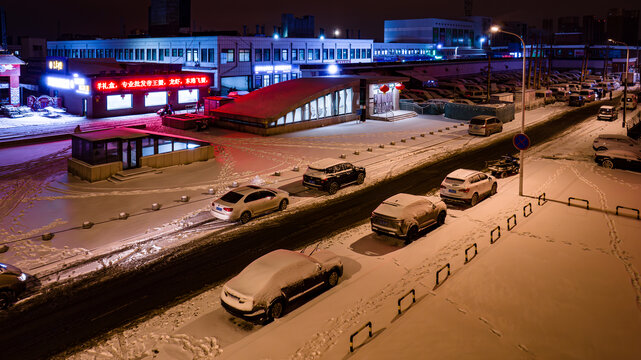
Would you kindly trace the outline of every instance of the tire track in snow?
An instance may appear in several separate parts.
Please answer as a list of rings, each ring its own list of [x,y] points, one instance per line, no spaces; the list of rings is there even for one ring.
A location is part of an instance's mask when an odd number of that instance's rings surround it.
[[[636,299],[637,307],[641,312],[641,279],[639,273],[625,255],[621,247],[622,240],[619,236],[613,219],[607,212],[603,212],[604,217],[608,226],[609,230],[610,241],[609,242],[612,253],[621,261],[630,277],[630,281],[636,292]],[[604,192],[600,190],[598,186],[587,179],[572,165],[571,169],[579,179],[589,186],[598,194],[602,209],[607,209],[607,199]]]

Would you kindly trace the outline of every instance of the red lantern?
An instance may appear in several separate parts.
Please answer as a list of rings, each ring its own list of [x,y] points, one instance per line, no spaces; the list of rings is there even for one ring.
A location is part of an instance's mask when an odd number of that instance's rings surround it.
[[[400,91],[404,90],[405,89],[405,85],[401,83],[397,85],[396,84],[395,88]]]
[[[385,93],[389,91],[390,89],[388,85],[386,84],[382,86],[378,89],[382,92]]]

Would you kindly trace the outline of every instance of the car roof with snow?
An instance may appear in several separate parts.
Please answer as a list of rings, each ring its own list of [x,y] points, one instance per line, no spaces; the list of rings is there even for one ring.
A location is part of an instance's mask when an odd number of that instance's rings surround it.
[[[424,201],[429,199],[423,196],[415,195],[404,193],[399,193],[385,200],[383,203],[388,204],[398,205],[405,206],[412,204],[418,201],[422,200]]]
[[[345,161],[341,159],[327,158],[323,158],[325,159],[318,160],[310,164],[309,167],[316,169],[323,169],[343,163],[345,163]]]
[[[614,109],[614,107],[609,105],[604,105],[599,108],[601,109]]]
[[[631,140],[631,138],[625,135],[617,134],[601,134],[596,137],[599,139],[614,139]]]
[[[237,192],[235,193],[246,195],[253,192],[257,190],[266,189],[264,188],[259,186],[253,185],[246,185],[248,186],[244,186],[233,189],[230,191]]]
[[[448,178],[452,178],[464,180],[473,175],[479,173],[479,172],[475,170],[463,169],[458,169],[454,171],[447,175]]]

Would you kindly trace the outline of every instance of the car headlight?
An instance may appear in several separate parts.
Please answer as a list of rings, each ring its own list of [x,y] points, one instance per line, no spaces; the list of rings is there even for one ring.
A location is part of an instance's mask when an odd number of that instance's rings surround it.
[[[27,274],[23,273],[22,273],[21,274],[18,278],[19,280],[24,282],[24,280],[25,282],[27,278]]]

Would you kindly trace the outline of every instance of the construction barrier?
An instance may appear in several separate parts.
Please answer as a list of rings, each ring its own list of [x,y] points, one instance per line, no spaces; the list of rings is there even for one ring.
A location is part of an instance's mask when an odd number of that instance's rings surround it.
[[[523,207],[523,213],[524,217],[527,217],[532,214],[532,207],[531,203],[529,203]],[[529,207],[529,212],[526,212],[526,208],[527,210]]]
[[[466,264],[474,258],[478,254],[477,245],[478,244],[474,243],[473,244],[466,248],[465,251],[465,264]],[[470,259],[468,256],[468,251],[473,248],[474,248],[474,253],[472,257]]]
[[[573,197],[569,197],[568,200],[568,206],[571,206],[571,200],[581,201],[586,203],[586,209],[589,210],[589,201],[587,200]]]
[[[354,351],[353,340],[354,336],[355,336],[361,331],[367,327],[369,327],[369,336],[371,339],[372,335],[372,323],[373,322],[369,321],[358,330],[350,336],[350,352],[352,352]]]
[[[439,276],[440,272],[447,268],[447,276],[445,277],[445,281],[450,275],[450,264],[448,263],[445,265],[436,272],[436,286],[438,286],[440,285]]]
[[[412,294],[412,303],[415,303],[416,301],[415,289],[412,289],[400,298],[398,300],[398,314],[399,316],[402,312],[401,305],[402,300],[409,295]]]
[[[509,231],[517,225],[517,222],[516,215],[514,214],[508,218],[507,221],[507,230]],[[510,219],[513,219],[514,221],[513,225],[511,227],[510,224]]]
[[[490,243],[492,244],[498,240],[501,237],[500,226],[498,226],[492,230],[490,234]],[[498,231],[498,237],[497,235],[496,240],[493,236],[495,231]]]
[[[622,206],[616,206],[616,215],[619,215],[619,209],[625,209],[633,211],[637,212],[636,213],[636,217],[639,221],[640,217],[640,213],[639,209]]]
[[[547,202],[546,198],[546,194],[544,193],[542,193],[538,198],[538,205],[540,206],[546,203]]]

